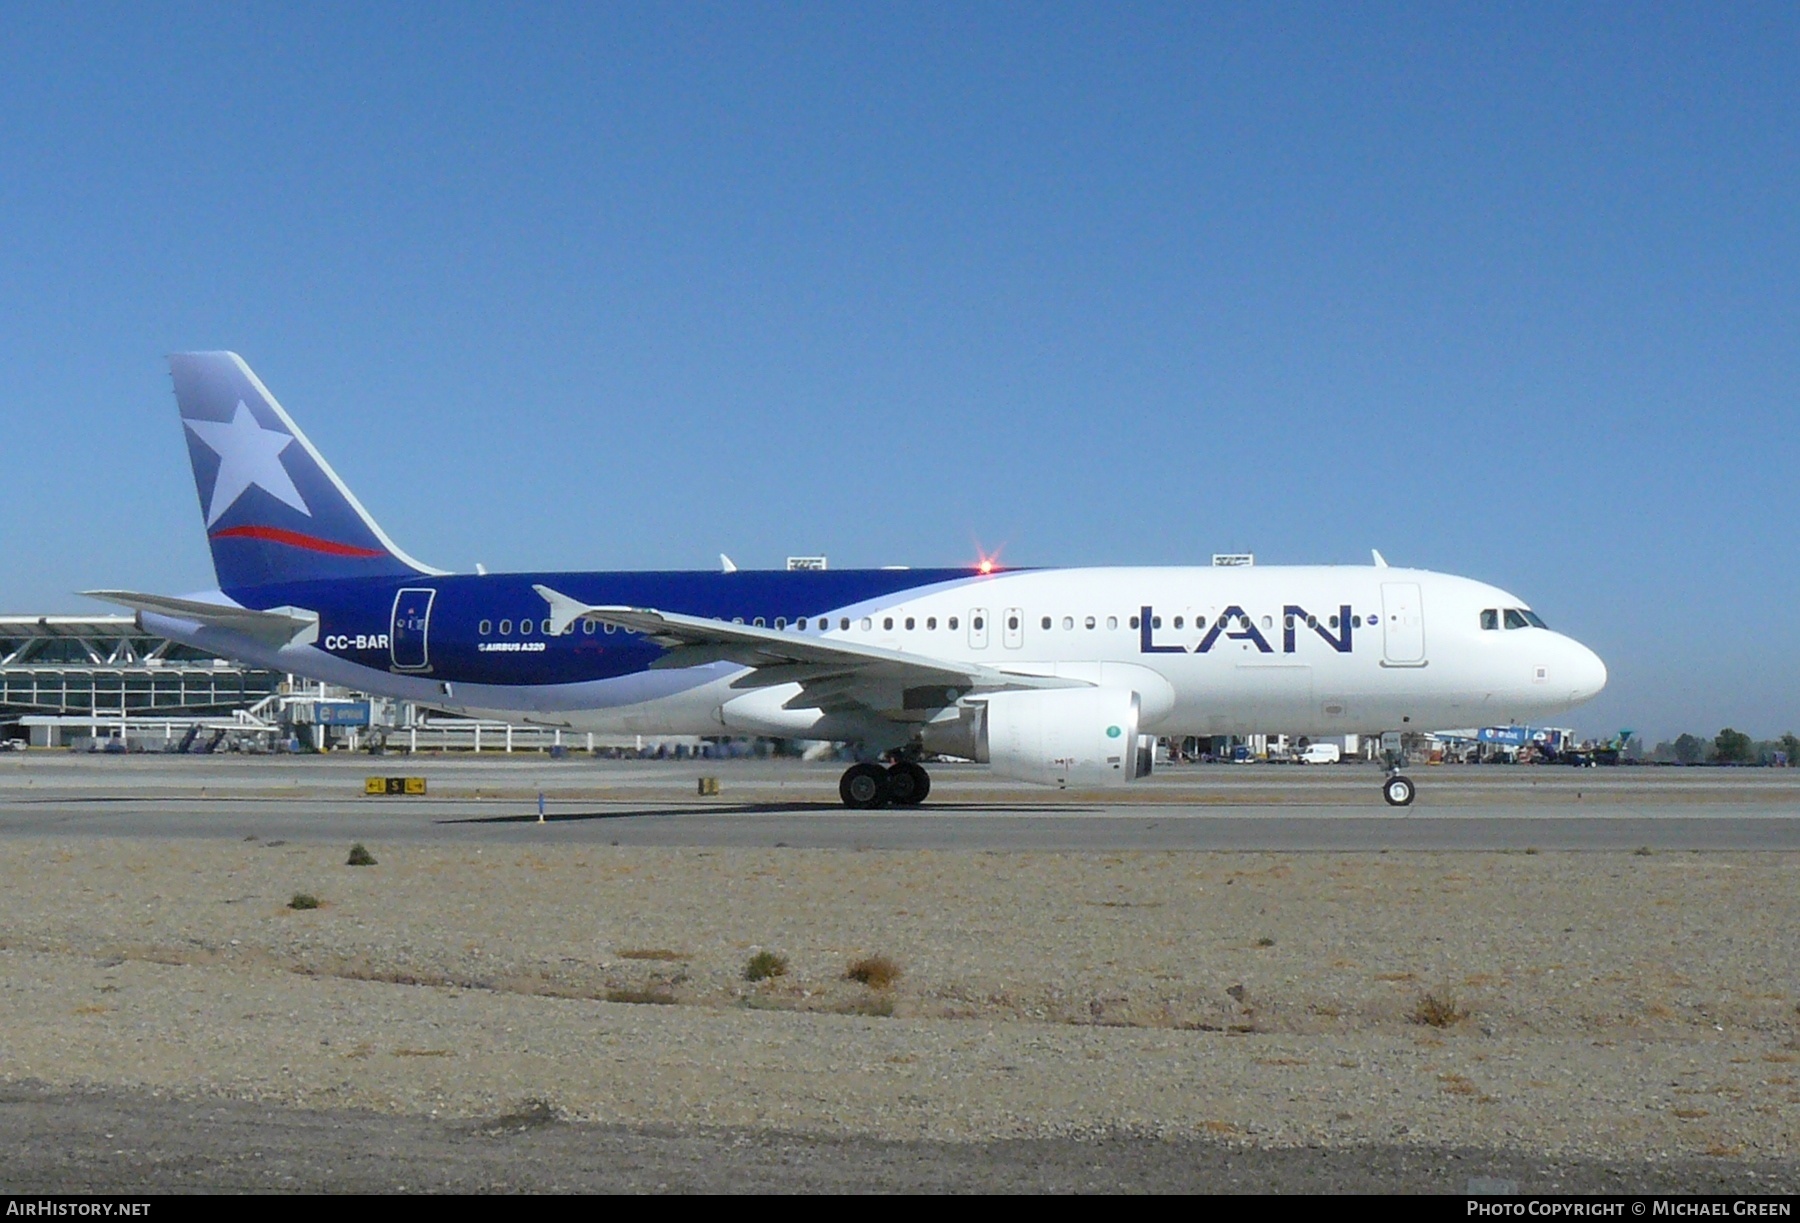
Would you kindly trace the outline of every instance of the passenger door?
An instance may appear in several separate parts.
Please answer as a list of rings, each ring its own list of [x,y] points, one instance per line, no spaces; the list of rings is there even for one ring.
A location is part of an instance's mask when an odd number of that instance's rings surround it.
[[[428,588],[407,588],[398,592],[393,607],[390,630],[390,651],[393,668],[397,670],[426,670],[429,666],[428,638],[430,614],[436,591]]]
[[[1425,665],[1426,657],[1422,610],[1421,587],[1415,583],[1384,583],[1382,587],[1384,659],[1388,665],[1411,666]]]

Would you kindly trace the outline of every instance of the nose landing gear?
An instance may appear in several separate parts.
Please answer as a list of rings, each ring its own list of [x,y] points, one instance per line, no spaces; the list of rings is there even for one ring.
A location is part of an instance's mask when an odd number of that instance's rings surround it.
[[[1396,771],[1387,777],[1383,785],[1383,797],[1389,805],[1399,807],[1410,806],[1416,795],[1416,787],[1412,780]]]

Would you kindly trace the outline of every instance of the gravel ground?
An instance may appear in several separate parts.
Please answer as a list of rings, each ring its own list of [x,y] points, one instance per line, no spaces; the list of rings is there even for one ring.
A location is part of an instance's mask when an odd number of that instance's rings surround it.
[[[7,1128],[84,1133],[109,1116],[163,1141],[224,1131],[205,1118],[258,1109],[274,1151],[295,1135],[384,1131],[412,1151],[387,1163],[214,1161],[212,1187],[397,1187],[396,1169],[431,1187],[907,1188],[1425,1188],[1461,1192],[1469,1176],[1569,1185],[1793,1191],[1800,1186],[1800,981],[1795,926],[1798,860],[1784,854],[1049,854],[589,848],[559,852],[371,843],[378,866],[346,867],[344,845],[12,837],[0,849],[0,1068]],[[182,1184],[143,1142],[72,1164],[29,1142],[0,1157],[0,1186]],[[885,990],[844,979],[851,960],[885,955],[901,973]],[[752,985],[741,969],[762,948],[787,957],[787,975]],[[787,1150],[813,1153],[798,1181],[772,1179]],[[636,1171],[607,1180],[593,1161],[609,1149]],[[1444,1004],[1446,1027],[1414,1022],[1428,995]],[[517,1140],[486,1135],[506,1116],[525,1118]],[[324,902],[311,912],[286,907],[302,891]],[[524,1181],[502,1175],[516,1146]]]

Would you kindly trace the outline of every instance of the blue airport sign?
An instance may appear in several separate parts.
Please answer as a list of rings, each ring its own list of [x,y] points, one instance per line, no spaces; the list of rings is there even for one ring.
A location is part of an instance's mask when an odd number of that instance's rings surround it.
[[[324,726],[366,726],[370,724],[370,703],[366,701],[358,702],[319,703],[315,705],[315,723]]]

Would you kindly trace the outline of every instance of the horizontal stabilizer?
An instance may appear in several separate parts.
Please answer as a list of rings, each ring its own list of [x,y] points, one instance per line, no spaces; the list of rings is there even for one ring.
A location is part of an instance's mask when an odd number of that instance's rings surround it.
[[[120,605],[131,609],[246,633],[276,645],[285,645],[309,633],[317,634],[318,614],[303,609],[285,608],[263,611],[227,604],[219,604],[184,598],[125,591],[96,590],[81,592],[87,597]]]

